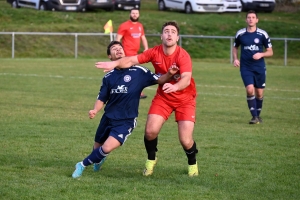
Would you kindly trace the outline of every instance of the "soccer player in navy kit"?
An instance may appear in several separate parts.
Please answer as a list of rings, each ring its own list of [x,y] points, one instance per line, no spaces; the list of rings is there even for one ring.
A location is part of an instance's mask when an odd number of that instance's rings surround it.
[[[253,9],[247,12],[246,18],[247,28],[240,29],[236,34],[234,44],[233,52],[234,63],[233,63],[235,67],[240,67],[240,73],[246,89],[248,107],[252,116],[252,118],[248,124],[258,124],[263,122],[260,115],[262,108],[266,78],[266,68],[265,64],[264,57],[269,57],[273,55],[272,45],[269,37],[267,32],[257,27],[258,20],[257,15]],[[238,56],[238,47],[241,46],[241,51],[240,62]]]
[[[103,116],[100,121],[95,137],[94,149],[90,155],[85,158],[82,162],[78,162],[75,167],[76,168],[72,175],[73,178],[77,178],[81,176],[85,167],[94,164],[94,171],[98,171],[109,153],[123,144],[136,126],[141,91],[148,86],[156,84],[165,84],[178,70],[177,66],[172,66],[167,73],[159,77],[158,75],[154,74],[148,69],[142,66],[134,65],[129,68],[121,69],[117,67],[106,74],[103,79],[101,88],[94,106],[94,109],[89,111],[89,117],[92,119],[102,108],[106,103]],[[116,60],[125,57],[124,49],[121,43],[117,41],[112,41],[107,48],[107,54],[110,60]],[[169,92],[169,88],[165,88],[165,92]]]

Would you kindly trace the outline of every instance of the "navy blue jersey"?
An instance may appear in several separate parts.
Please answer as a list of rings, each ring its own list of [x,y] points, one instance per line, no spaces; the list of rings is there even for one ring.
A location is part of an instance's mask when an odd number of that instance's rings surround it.
[[[130,119],[136,118],[138,115],[138,110],[140,98],[140,94],[145,87],[156,84],[158,79],[158,75],[154,74],[148,69],[144,67],[135,65],[129,68],[123,69],[115,69],[107,73],[104,77],[102,81],[102,85],[99,93],[97,99],[107,104],[106,105],[104,110],[106,116],[111,119],[115,120]]]
[[[272,46],[270,39],[266,31],[265,31],[261,29],[257,28],[255,32],[247,32],[247,28],[243,28],[236,33],[234,44],[234,47],[238,47],[241,46],[240,63],[240,70],[247,70],[252,71],[261,72],[265,71],[265,62],[263,56],[262,58],[258,60],[254,60],[253,57],[254,54],[260,52],[264,52],[264,47],[267,48],[271,48]]]

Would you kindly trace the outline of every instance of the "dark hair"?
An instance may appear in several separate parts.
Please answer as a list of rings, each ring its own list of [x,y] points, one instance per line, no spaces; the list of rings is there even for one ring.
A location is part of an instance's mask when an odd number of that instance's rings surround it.
[[[177,23],[173,21],[169,21],[169,22],[164,23],[162,27],[162,31],[161,29],[162,33],[165,27],[170,25],[175,27],[177,29],[178,35],[179,33],[179,29],[180,31],[178,24]]]
[[[107,47],[107,55],[110,55],[111,54],[110,49],[113,45],[118,44],[121,46],[122,46],[123,49],[123,47],[122,43],[118,41],[111,41],[109,45]]]
[[[248,14],[255,14],[256,16],[257,17],[258,17],[256,12],[253,10],[249,10],[246,15],[246,19],[248,16]]]
[[[135,10],[139,11],[141,9],[137,8],[133,8],[131,9],[130,10],[130,14],[131,12],[131,11]]]

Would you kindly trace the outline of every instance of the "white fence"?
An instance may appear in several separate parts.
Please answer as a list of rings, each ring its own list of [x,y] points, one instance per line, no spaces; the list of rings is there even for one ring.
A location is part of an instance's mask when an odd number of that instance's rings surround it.
[[[115,37],[115,33],[110,34],[112,35],[101,33],[72,33],[52,32],[0,32],[0,35],[11,35],[12,37],[12,46],[11,57],[14,58],[15,56],[15,36],[18,35],[50,35],[69,36],[73,36],[75,41],[74,52],[74,57],[77,58],[78,52],[78,36],[103,36],[110,37],[110,40]],[[234,62],[233,61],[232,52],[234,37],[228,36],[213,36],[193,35],[180,35],[179,45],[182,46],[182,41],[186,38],[199,38],[204,39],[202,38],[213,39],[227,39],[229,40],[230,52],[229,51],[230,59],[230,63]],[[284,41],[284,65],[287,66],[287,57],[288,47],[287,42],[290,41],[300,41],[300,38],[271,38],[271,40],[275,40]],[[160,37],[160,34],[146,34],[147,37]]]

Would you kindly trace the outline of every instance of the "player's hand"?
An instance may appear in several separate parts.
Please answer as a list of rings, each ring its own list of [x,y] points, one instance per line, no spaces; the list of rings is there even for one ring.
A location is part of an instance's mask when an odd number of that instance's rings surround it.
[[[263,53],[257,53],[253,55],[253,59],[256,60],[258,60],[263,57],[262,54]]]
[[[89,113],[89,118],[92,119],[96,116],[97,112],[94,110],[90,110]]]
[[[172,75],[176,74],[176,73],[179,69],[176,65],[172,65],[169,69],[168,72]]]
[[[97,62],[96,64],[95,62],[95,67],[99,69],[103,69],[105,71],[103,72],[108,72],[112,70],[113,68],[114,70],[114,66],[112,62]]]
[[[234,67],[240,67],[240,62],[237,58],[236,61],[235,59],[233,63]]]
[[[177,86],[170,83],[165,83],[162,88],[165,93],[168,93],[175,92],[179,89],[178,88]]]

